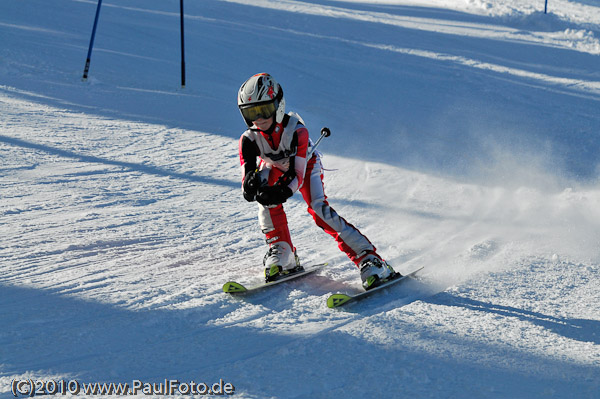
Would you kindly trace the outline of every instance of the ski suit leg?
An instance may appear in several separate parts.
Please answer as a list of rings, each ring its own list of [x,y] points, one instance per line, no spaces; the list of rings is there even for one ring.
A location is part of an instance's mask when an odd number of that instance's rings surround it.
[[[258,217],[260,226],[262,231],[265,235],[268,244],[270,244],[283,241],[288,243],[294,251],[286,215],[282,204],[271,206],[264,206],[258,203]],[[260,172],[262,180],[267,180],[269,185],[273,185],[283,173],[279,169],[266,167],[263,163]]]
[[[303,186],[300,190],[304,199],[308,206],[308,211],[313,217],[317,225],[334,238],[338,244],[341,251],[345,252],[350,259],[357,265],[364,256],[368,253],[377,251],[376,249],[367,238],[355,227],[347,222],[344,218],[340,217],[337,213],[328,203],[326,195],[324,194],[323,175],[321,162],[319,157],[313,157],[308,164]]]

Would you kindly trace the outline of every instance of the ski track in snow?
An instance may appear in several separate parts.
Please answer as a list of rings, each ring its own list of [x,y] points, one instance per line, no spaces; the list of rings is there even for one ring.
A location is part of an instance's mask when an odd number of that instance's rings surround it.
[[[41,370],[27,370],[37,378],[46,377],[55,364],[72,365],[61,378],[112,379],[161,378],[145,365],[176,359],[179,364],[169,375],[218,379],[224,376],[247,384],[259,377],[251,371],[267,365],[284,369],[288,362],[306,366],[315,355],[349,366],[343,374],[362,372],[355,357],[369,357],[373,346],[378,357],[395,360],[405,380],[418,379],[408,392],[423,394],[426,385],[453,389],[438,379],[442,369],[458,361],[482,372],[492,362],[501,373],[564,381],[597,381],[592,366],[598,362],[597,321],[597,267],[550,258],[564,238],[558,226],[531,226],[547,206],[556,208],[557,225],[574,212],[589,213],[598,207],[582,210],[581,204],[598,194],[567,191],[543,202],[542,194],[455,184],[377,164],[367,164],[326,156],[335,167],[329,187],[333,204],[345,191],[346,174],[359,176],[365,187],[352,195],[371,205],[365,209],[349,198],[342,209],[388,251],[391,261],[405,266],[426,264],[425,283],[406,283],[402,297],[355,305],[349,312],[332,312],[325,307],[325,297],[334,290],[357,290],[357,272],[332,249],[303,258],[307,261],[330,256],[340,261],[319,275],[242,300],[228,298],[218,291],[226,276],[252,279],[251,258],[260,259],[262,246],[254,221],[254,211],[240,206],[238,182],[226,178],[237,174],[235,141],[210,135],[137,122],[100,118],[18,100],[5,93],[2,99],[3,131],[13,131],[12,138],[2,137],[4,166],[2,225],[3,230],[4,288],[14,295],[5,296],[3,309],[15,309],[4,316],[8,324],[22,327],[9,349],[22,360],[11,368],[34,361],[27,353],[48,359],[56,346],[67,352],[38,363]],[[291,389],[300,396],[327,392],[324,398],[354,387],[339,374],[322,365],[307,375],[309,384],[282,385],[294,377],[291,371],[280,373],[281,380],[270,385],[273,393]],[[313,248],[322,237],[308,219],[303,206],[297,200],[289,206],[299,248]],[[222,174],[202,177],[192,165],[211,163],[210,153],[203,152],[207,140],[228,155],[215,169]],[[390,186],[379,199],[369,190],[391,175],[406,179],[400,192]],[[186,359],[186,346],[205,341],[211,343],[192,358],[212,359],[204,365]],[[393,214],[406,231],[376,231]],[[87,352],[88,345],[97,349],[86,356],[106,359],[90,369],[89,359],[71,355],[71,350]],[[567,300],[574,289],[591,300],[584,308]],[[452,383],[469,385],[474,394],[487,388],[465,380]],[[466,285],[460,281],[479,271],[485,273]],[[217,226],[229,226],[233,217],[238,235]],[[20,313],[19,298],[35,313]],[[79,337],[74,343],[65,341],[64,330]],[[25,330],[46,334],[42,343]],[[437,365],[424,370],[422,363],[436,358]],[[571,251],[577,244],[571,241],[561,244]],[[133,363],[121,351],[136,354]],[[61,320],[60,327],[47,325],[52,320]],[[376,378],[377,370],[370,370],[366,377]],[[498,265],[508,269],[489,274]],[[489,348],[492,331],[497,342]],[[565,270],[577,277],[564,279]],[[26,351],[16,347],[31,342]],[[226,355],[235,356],[233,368]],[[540,255],[529,253],[537,245]],[[136,343],[141,336],[150,342]],[[19,125],[18,134],[9,127]]]
[[[502,176],[521,175],[513,181],[472,179],[402,167],[386,160],[395,156],[393,145],[380,163],[338,155],[330,141],[344,134],[367,146],[360,133],[345,129],[323,143],[326,191],[333,207],[371,239],[390,263],[403,273],[424,265],[419,281],[411,281],[342,310],[329,310],[324,302],[330,293],[360,291],[359,271],[338,251],[333,240],[315,226],[298,195],[286,204],[295,245],[304,264],[329,260],[330,266],[314,275],[243,298],[225,296],[220,289],[225,280],[257,281],[265,248],[256,220],[256,209],[241,198],[237,138],[203,127],[218,126],[210,106],[234,107],[214,92],[221,87],[237,87],[240,69],[213,73],[208,92],[187,87],[185,92],[166,89],[161,80],[138,83],[116,67],[107,75],[100,56],[89,82],[81,90],[71,81],[78,78],[64,54],[85,54],[80,34],[36,18],[30,24],[0,18],[0,32],[11,32],[0,59],[0,315],[0,397],[9,397],[13,379],[76,379],[86,382],[157,382],[171,378],[210,383],[226,380],[236,386],[236,398],[420,397],[445,398],[596,398],[600,387],[600,271],[599,267],[600,193],[594,181],[557,176],[533,160],[525,172],[518,157],[496,152]],[[494,28],[478,19],[455,21],[418,16],[414,1],[381,0],[352,7],[346,2],[255,1],[231,0],[209,2],[206,17],[192,4],[190,20],[238,29],[245,21],[229,19],[229,6],[257,16],[264,7],[306,18],[328,17],[390,26],[454,36],[523,43],[584,54],[568,74],[562,67],[502,62],[492,63],[462,54],[356,39],[354,35],[314,33],[283,23],[271,29],[301,41],[308,37],[327,51],[333,43],[363,49],[365,58],[374,50],[457,64],[467,83],[479,87],[479,77],[470,70],[509,76],[503,88],[522,87],[527,96],[553,94],[549,107],[577,109],[581,122],[572,121],[574,133],[598,127],[592,104],[598,104],[598,74],[584,62],[598,56],[597,23],[580,10],[599,16],[598,6],[557,0],[560,31],[536,31],[539,14],[528,18],[533,2],[503,2],[431,0],[422,5],[494,17]],[[153,24],[169,31],[176,15],[163,4],[131,1],[106,5],[100,27],[127,30],[109,17],[119,11],[152,15]],[[96,54],[128,58],[129,71],[162,58],[134,53],[100,37]],[[33,39],[48,35],[66,42],[54,56],[48,49],[45,63],[27,62]],[[95,1],[62,1],[57,12],[73,5],[68,15],[75,21],[91,12]],[[336,104],[351,114],[363,103],[347,98]],[[303,112],[310,115],[332,99],[325,95]],[[484,99],[493,89],[486,85],[483,94],[472,88],[473,97]],[[145,38],[148,31],[140,21],[136,37]],[[438,146],[434,138],[422,137],[424,146]],[[314,66],[329,75],[328,61]],[[30,1],[22,7],[39,7],[42,2]],[[27,32],[23,43],[14,32]],[[592,154],[583,163],[597,162]],[[541,108],[530,104],[532,115]],[[195,111],[200,119],[184,116]],[[598,149],[589,135],[590,149]]]

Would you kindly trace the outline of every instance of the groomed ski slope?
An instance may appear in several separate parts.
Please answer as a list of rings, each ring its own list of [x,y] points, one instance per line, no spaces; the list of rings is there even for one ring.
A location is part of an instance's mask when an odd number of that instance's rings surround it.
[[[600,189],[598,184],[600,143],[600,4],[592,0],[569,1],[549,0],[549,14],[543,15],[543,0],[216,1],[185,1],[187,87],[179,88],[179,1],[104,0],[88,82],[80,81],[97,2],[84,0],[0,1],[0,397],[12,397],[13,381],[21,379],[117,383],[178,381],[233,384],[237,398],[597,398],[600,387]],[[404,273],[425,265],[420,281],[411,281],[342,310],[327,309],[325,301],[330,292],[359,292],[360,275],[327,235],[314,225],[299,195],[286,204],[295,245],[304,263],[330,262],[324,272],[242,299],[226,296],[220,289],[225,280],[258,281],[266,247],[256,221],[256,208],[241,198],[237,140],[244,127],[235,103],[237,88],[249,75],[269,71],[284,87],[288,108],[302,114],[314,139],[323,125],[333,132],[322,144],[326,191],[333,208],[367,235],[391,264]]]

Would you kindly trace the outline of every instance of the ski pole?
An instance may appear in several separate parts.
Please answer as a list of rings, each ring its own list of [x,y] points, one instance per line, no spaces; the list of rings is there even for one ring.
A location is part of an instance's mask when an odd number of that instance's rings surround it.
[[[274,185],[281,185],[288,184],[295,176],[295,171],[292,166],[286,173],[282,174]],[[319,144],[324,137],[329,137],[331,133],[329,128],[323,127],[321,130],[321,134],[319,138],[316,142],[312,147],[310,152],[307,155],[307,160],[310,160],[316,149]],[[259,169],[257,166],[255,173],[259,173]],[[261,186],[265,183],[264,181],[257,185]],[[286,179],[290,179],[286,184]],[[256,181],[251,184],[256,185]],[[291,170],[292,174],[288,174]]]
[[[321,135],[312,148],[306,159],[310,159],[323,138],[325,137],[329,137],[331,133],[329,128],[325,127],[324,126],[321,130]]]
[[[292,165],[289,170],[280,176],[275,185],[287,185],[296,176],[294,169]],[[328,127],[323,127],[321,130],[321,135],[314,145],[312,146],[311,150],[307,155],[306,160],[310,160],[316,149],[319,144],[324,137],[329,137],[331,133]]]

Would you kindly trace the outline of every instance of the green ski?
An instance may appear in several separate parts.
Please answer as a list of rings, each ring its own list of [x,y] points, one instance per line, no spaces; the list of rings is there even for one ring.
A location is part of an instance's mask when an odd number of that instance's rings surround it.
[[[327,266],[327,263],[323,263],[304,267],[304,270],[295,272],[285,275],[275,281],[265,282],[247,287],[237,282],[233,281],[228,282],[223,285],[223,291],[232,295],[252,293],[281,283],[290,281],[310,274]]]
[[[406,279],[414,277],[415,274],[425,267],[421,267],[411,273],[393,278],[376,287],[369,290],[354,295],[350,295],[339,293],[333,294],[327,298],[327,304],[329,308],[334,308],[342,306],[352,302],[358,301],[363,299],[379,291],[406,280]]]

